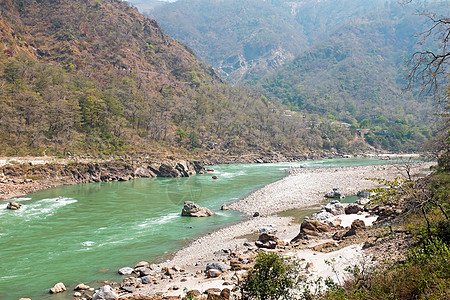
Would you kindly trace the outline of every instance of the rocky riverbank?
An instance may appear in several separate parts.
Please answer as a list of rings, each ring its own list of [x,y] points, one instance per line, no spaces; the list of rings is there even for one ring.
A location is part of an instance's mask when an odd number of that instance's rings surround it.
[[[63,161],[65,162],[38,160],[36,164],[32,162],[26,163],[17,163],[0,166],[0,200],[13,198],[41,190],[67,184],[116,181],[125,181],[138,178],[151,177],[184,177],[204,172],[203,164],[199,161],[169,159],[153,162],[147,159],[119,159],[99,162],[93,161],[81,160]]]
[[[222,229],[195,240],[192,244],[176,253],[172,259],[157,265],[153,265],[143,262],[129,268],[122,283],[106,283],[114,288],[106,288],[122,299],[180,299],[189,295],[211,299],[232,299],[237,291],[236,287],[251,267],[257,254],[261,252],[276,252],[289,257],[295,257],[300,263],[303,273],[313,281],[320,277],[325,278],[329,277],[340,283],[346,275],[344,269],[351,265],[381,261],[388,252],[398,259],[402,254],[401,249],[406,248],[409,241],[407,232],[397,232],[393,235],[385,235],[383,231],[390,230],[383,226],[368,229],[373,222],[385,222],[402,213],[395,206],[366,208],[357,204],[350,205],[333,202],[322,208],[329,216],[320,222],[316,220],[306,220],[299,226],[289,217],[280,217],[276,214],[283,210],[295,208],[300,209],[314,205],[318,207],[324,202],[324,194],[334,187],[339,187],[342,192],[348,195],[356,194],[358,190],[373,188],[378,183],[364,179],[373,177],[391,179],[402,175],[402,167],[390,165],[372,166],[320,169],[293,169],[290,176],[256,191],[244,199],[231,205],[232,208],[240,211],[249,217],[246,221]],[[430,163],[408,165],[411,174],[427,173]],[[260,213],[258,217],[253,217],[256,211]],[[89,293],[81,297],[90,298]]]
[[[240,163],[267,163],[312,160],[331,158],[350,158],[350,155],[338,153],[315,152],[286,154],[272,152],[265,154],[253,154],[238,156],[206,156],[197,160],[188,160],[171,157],[163,159],[156,159],[126,156],[127,157],[114,157],[97,159],[88,157],[70,157],[66,158],[44,157],[0,157],[0,200],[9,199],[42,190],[62,185],[94,182],[123,181],[146,177],[185,177],[193,174],[202,173],[205,165]],[[375,154],[367,153],[356,155],[360,157],[378,157],[382,159],[390,159],[390,157],[399,157],[395,154]]]

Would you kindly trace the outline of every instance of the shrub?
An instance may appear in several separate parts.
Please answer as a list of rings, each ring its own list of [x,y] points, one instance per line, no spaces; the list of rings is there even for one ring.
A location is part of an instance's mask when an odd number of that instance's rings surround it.
[[[267,253],[262,253],[257,256],[255,267],[247,274],[244,280],[239,286],[241,293],[242,299],[257,299],[261,300],[292,299],[292,289],[298,284],[298,266],[292,261],[281,257],[275,253],[265,254]]]

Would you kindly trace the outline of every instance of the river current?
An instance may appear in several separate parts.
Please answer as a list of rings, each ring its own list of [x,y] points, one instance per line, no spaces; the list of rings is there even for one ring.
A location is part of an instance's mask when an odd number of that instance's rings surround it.
[[[287,169],[301,166],[309,168],[366,165],[388,163],[382,160],[363,158],[333,159],[293,163],[243,164],[210,166],[215,172],[183,178],[146,178],[123,182],[93,183],[59,187],[34,193],[14,200],[23,205],[18,211],[6,210],[7,201],[0,201],[0,300],[18,299],[24,297],[35,299],[72,299],[73,287],[80,282],[89,283],[97,279],[120,280],[117,270],[125,266],[133,266],[140,260],[156,262],[166,259],[169,254],[183,247],[191,240],[207,233],[243,220],[237,212],[220,210],[221,205],[234,202],[261,187],[284,177]],[[217,215],[207,218],[195,218],[181,217],[183,202],[190,200],[214,210]],[[61,280],[67,285],[69,291],[59,295],[48,296],[48,289]]]

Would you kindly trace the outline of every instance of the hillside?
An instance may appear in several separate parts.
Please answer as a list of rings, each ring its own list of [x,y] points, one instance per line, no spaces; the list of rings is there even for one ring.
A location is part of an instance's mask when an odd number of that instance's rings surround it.
[[[220,1],[198,0],[185,0],[159,6],[148,14],[159,22],[167,33],[189,45],[201,58],[212,65],[223,79],[233,83],[245,81],[248,77],[258,72],[276,69],[307,49],[318,41],[322,41],[337,28],[355,18],[382,7],[384,1],[379,0],[373,1],[350,0],[338,1],[319,1],[315,0],[303,1],[264,1],[256,0],[244,1],[230,0]]]
[[[427,29],[426,18],[416,13],[423,10],[448,11],[448,2],[416,2],[408,6],[401,6],[395,1],[330,0],[320,1],[249,1],[237,13],[232,10],[243,4],[233,0],[218,1],[184,0],[162,6],[152,11],[152,16],[161,21],[163,28],[192,47],[199,56],[212,64],[222,78],[228,81],[254,87],[262,87],[262,92],[273,102],[281,101],[292,110],[315,114],[345,123],[351,130],[365,136],[365,140],[373,146],[396,151],[415,151],[432,135],[433,121],[431,100],[415,91],[403,91],[407,85],[406,61],[418,47],[417,34]],[[284,59],[271,60],[269,53],[285,53]],[[259,49],[258,53],[245,51],[247,49]],[[270,12],[270,17],[263,15]],[[225,65],[228,61],[234,63]]]
[[[126,153],[135,152],[158,156],[171,155],[222,155],[252,153],[291,152],[301,152],[316,149],[331,149],[335,146],[333,140],[340,141],[339,150],[352,150],[366,147],[350,131],[323,118],[301,114],[286,114],[280,106],[257,94],[241,88],[232,88],[222,83],[213,70],[200,62],[189,48],[166,35],[156,21],[144,17],[124,1],[114,0],[82,1],[42,0],[8,0],[0,3],[1,19],[0,85],[0,155],[7,155],[84,153],[95,154]],[[323,127],[328,136],[316,129]]]
[[[369,129],[379,136],[369,136],[366,140],[371,144],[394,150],[399,149],[415,149],[431,135],[428,127],[432,122],[432,104],[430,99],[414,90],[406,92],[402,90],[407,86],[405,62],[417,47],[416,33],[424,30],[423,18],[414,14],[414,9],[397,6],[356,19],[337,30],[325,41],[318,44],[278,70],[274,76],[270,75],[265,79],[256,78],[269,96],[302,109],[352,124],[358,127]]]

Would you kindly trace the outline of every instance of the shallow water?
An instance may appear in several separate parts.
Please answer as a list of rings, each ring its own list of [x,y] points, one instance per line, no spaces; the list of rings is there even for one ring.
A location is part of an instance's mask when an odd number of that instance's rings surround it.
[[[88,283],[98,279],[120,280],[117,270],[121,267],[130,266],[141,260],[155,262],[160,261],[195,238],[217,229],[239,221],[242,217],[234,211],[220,211],[221,205],[241,199],[251,192],[286,175],[285,169],[302,166],[307,168],[383,164],[387,161],[360,158],[311,161],[295,163],[249,164],[212,166],[215,172],[186,178],[157,178],[141,179],[125,182],[95,183],[59,187],[31,194],[15,200],[24,205],[17,211],[5,210],[8,201],[0,201],[0,299],[18,299],[25,296],[33,299],[72,299],[72,291],[55,296],[48,296],[47,290],[61,280],[70,289],[80,282]],[[215,216],[204,218],[180,217],[183,201],[191,200],[216,212]],[[211,179],[214,174],[218,180]]]

